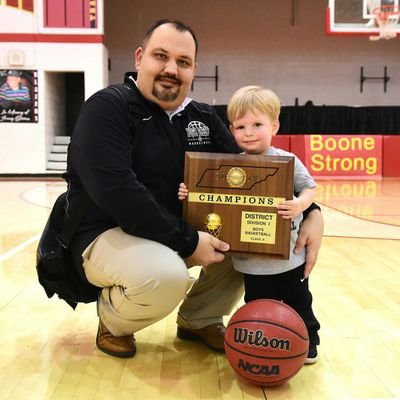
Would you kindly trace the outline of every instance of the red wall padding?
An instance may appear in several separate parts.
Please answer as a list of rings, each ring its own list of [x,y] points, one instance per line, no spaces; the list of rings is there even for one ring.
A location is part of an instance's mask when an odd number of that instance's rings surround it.
[[[383,140],[382,175],[385,177],[400,177],[400,135],[384,135]]]
[[[277,135],[272,138],[271,146],[282,149],[286,151],[290,151],[290,135]]]
[[[400,177],[400,135],[383,135],[382,153],[382,177]],[[272,144],[274,147],[281,148],[285,150],[293,152],[306,165],[305,154],[305,144],[304,135],[291,135],[279,134],[272,139]]]

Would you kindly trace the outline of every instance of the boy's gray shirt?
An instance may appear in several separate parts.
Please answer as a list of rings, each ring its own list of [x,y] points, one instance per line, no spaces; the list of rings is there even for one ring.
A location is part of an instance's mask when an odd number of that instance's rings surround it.
[[[267,254],[245,253],[231,252],[235,270],[245,273],[256,275],[268,275],[286,272],[296,268],[305,262],[305,249],[299,254],[294,254],[293,251],[298,235],[299,228],[303,218],[303,214],[301,213],[292,220],[292,226],[290,242],[290,253],[289,260],[281,260],[273,258]],[[298,193],[305,188],[315,188],[316,184],[305,166],[294,154],[278,148],[271,147],[263,154],[274,156],[291,156],[295,158],[294,169],[294,193]]]

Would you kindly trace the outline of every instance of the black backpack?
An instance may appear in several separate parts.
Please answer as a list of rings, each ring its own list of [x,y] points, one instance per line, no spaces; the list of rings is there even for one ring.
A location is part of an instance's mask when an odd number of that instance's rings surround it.
[[[101,288],[95,286],[86,281],[81,277],[73,264],[72,257],[69,248],[72,239],[88,209],[93,203],[87,194],[83,193],[78,200],[78,206],[73,216],[67,216],[65,212],[66,208],[67,192],[60,195],[55,202],[39,241],[36,253],[36,269],[39,282],[43,287],[49,299],[57,294],[59,298],[66,301],[74,310],[79,302],[87,303],[96,301]],[[129,104],[129,119],[132,135],[141,121],[141,113],[137,106],[137,93],[124,84],[111,85]]]
[[[91,202],[88,196],[84,194],[79,201],[79,207],[73,217],[67,217],[65,210],[67,193],[65,192],[58,197],[53,207],[39,241],[36,254],[36,268],[39,282],[43,287],[49,299],[56,293],[59,298],[65,300],[74,310],[79,302],[87,303],[97,300],[99,289],[82,279],[73,264],[72,258],[69,248],[70,242]]]

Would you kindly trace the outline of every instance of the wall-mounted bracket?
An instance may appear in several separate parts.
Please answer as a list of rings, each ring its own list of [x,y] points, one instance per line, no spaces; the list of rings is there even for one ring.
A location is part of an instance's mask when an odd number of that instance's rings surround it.
[[[384,84],[384,93],[386,93],[387,89],[387,82],[389,82],[390,78],[387,74],[387,66],[384,66],[384,75],[383,77],[369,76],[365,76],[364,73],[364,68],[363,65],[360,69],[360,93],[364,92],[363,91],[363,86],[365,81],[370,80],[382,80]]]
[[[194,88],[194,81],[199,80],[214,80],[215,82],[215,91],[218,91],[218,82],[219,78],[218,71],[218,65],[215,65],[215,75],[206,76],[204,75],[195,75],[194,79],[191,86],[191,89],[193,92]]]

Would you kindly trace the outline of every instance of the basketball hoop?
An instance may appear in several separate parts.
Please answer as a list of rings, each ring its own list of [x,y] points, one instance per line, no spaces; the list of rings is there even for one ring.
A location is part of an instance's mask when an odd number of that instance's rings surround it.
[[[397,36],[397,27],[400,17],[400,13],[399,6],[391,5],[385,5],[378,7],[374,8],[373,13],[375,16],[375,21],[378,27],[379,31],[379,35],[371,35],[369,38],[370,40],[375,41],[382,39],[386,39],[386,40],[394,38]]]

